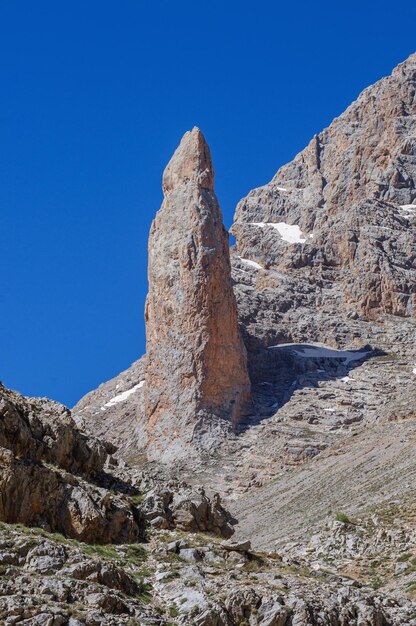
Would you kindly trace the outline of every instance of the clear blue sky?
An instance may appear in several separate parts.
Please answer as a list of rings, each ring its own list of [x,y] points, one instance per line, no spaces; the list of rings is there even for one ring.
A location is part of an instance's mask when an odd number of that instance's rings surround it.
[[[147,239],[150,223],[161,202],[161,172],[184,132],[196,124],[202,129],[211,147],[216,173],[216,187],[227,227],[231,224],[236,202],[252,188],[268,181],[280,165],[289,160],[354,99],[362,89],[384,75],[416,49],[414,0],[392,2],[356,0],[341,2],[218,1],[190,2],[75,0],[69,2],[0,0],[0,232],[1,276],[0,299],[0,381],[28,395],[46,395],[71,406],[86,392],[126,368],[145,351],[143,312],[146,291]]]

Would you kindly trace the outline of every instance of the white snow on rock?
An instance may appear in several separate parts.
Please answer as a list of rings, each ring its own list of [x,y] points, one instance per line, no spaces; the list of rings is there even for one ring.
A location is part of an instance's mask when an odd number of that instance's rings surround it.
[[[415,374],[416,374],[416,366],[414,369],[413,367],[412,373]]]
[[[295,225],[286,224],[285,222],[271,223],[260,222],[258,223],[250,223],[251,225],[263,228],[267,226],[272,227],[277,230],[283,240],[287,242],[292,244],[297,243],[305,243],[308,237],[303,234],[299,226]],[[313,234],[308,236],[309,238],[313,237]]]
[[[254,261],[240,257],[238,257],[242,262],[256,269],[263,269],[263,267],[259,264]]]
[[[290,348],[299,358],[332,358],[343,359],[346,364],[359,360],[371,353],[371,350],[358,350],[354,351],[350,350],[344,351],[329,347],[319,343],[302,344],[298,343],[290,343],[286,344],[281,344],[274,346],[272,346],[268,349],[286,349]],[[345,379],[349,377],[344,377],[343,380],[346,381]]]
[[[276,187],[277,190],[283,192],[288,192],[289,190],[287,188],[278,186],[279,187]]]
[[[416,205],[412,204],[408,205],[400,205],[400,208],[405,218],[410,219],[412,219],[416,217]]]
[[[117,395],[110,400],[101,407],[101,410],[105,410],[105,408],[113,406],[121,402],[124,402],[127,398],[133,394],[144,385],[145,381],[142,380],[132,388]]]

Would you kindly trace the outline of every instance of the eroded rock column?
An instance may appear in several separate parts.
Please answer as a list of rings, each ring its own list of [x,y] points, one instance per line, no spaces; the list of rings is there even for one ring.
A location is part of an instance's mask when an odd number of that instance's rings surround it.
[[[149,458],[167,461],[187,456],[199,449],[213,449],[226,428],[239,422],[242,405],[247,401],[250,387],[246,359],[246,352],[238,330],[236,303],[231,282],[228,234],[222,223],[222,215],[214,189],[214,176],[209,148],[200,130],[196,128],[185,134],[163,175],[164,200],[151,227],[149,242],[149,290],[146,305],[147,364],[145,394]]]

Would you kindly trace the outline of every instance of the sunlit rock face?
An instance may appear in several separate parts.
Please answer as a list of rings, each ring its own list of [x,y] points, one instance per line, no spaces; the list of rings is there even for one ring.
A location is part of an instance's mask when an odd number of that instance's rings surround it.
[[[228,235],[222,223],[222,215],[214,189],[214,175],[209,148],[200,130],[196,128],[185,134],[164,173],[163,180],[164,199],[151,228],[149,242],[149,290],[145,311],[147,348],[146,384],[144,389],[148,455],[150,459],[169,460],[186,456],[197,451],[211,449],[222,432],[239,422],[242,405],[247,401],[250,386],[246,362],[246,352],[238,330],[236,302],[232,287]]]
[[[268,269],[276,268],[290,274],[302,270],[304,275],[311,267],[318,292],[327,278],[339,284],[344,306],[363,315],[368,321],[386,313],[406,317],[416,317],[416,53],[396,67],[390,76],[365,89],[354,103],[311,141],[291,162],[280,168],[270,183],[252,191],[238,205],[232,231],[235,235],[238,254],[255,262]]]

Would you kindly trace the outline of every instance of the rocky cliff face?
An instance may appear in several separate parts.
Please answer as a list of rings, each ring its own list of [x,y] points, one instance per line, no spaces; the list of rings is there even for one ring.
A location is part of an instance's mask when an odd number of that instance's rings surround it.
[[[413,399],[414,328],[414,303],[416,279],[416,209],[415,86],[415,54],[385,78],[363,92],[347,111],[316,137],[292,162],[281,168],[270,183],[253,191],[238,204],[233,227],[237,243],[231,255],[233,286],[237,301],[239,324],[246,345],[252,386],[252,413],[239,423],[242,429],[273,417],[263,428],[264,436],[253,430],[240,437],[242,470],[255,460],[242,460],[250,449],[257,463],[270,466],[291,460],[302,461],[331,445],[329,433],[365,421],[373,421],[381,414],[375,410],[377,389],[384,390],[385,406],[380,413],[387,418],[396,411],[409,413],[400,405],[404,399]],[[227,268],[208,273],[216,279],[210,283],[199,265],[191,266],[201,239],[183,238],[198,223],[194,193],[202,207],[216,207],[211,162],[204,150],[195,148],[202,137],[192,144],[191,135],[167,168],[165,178],[166,198],[155,224],[150,246],[152,286],[148,309],[149,348],[154,356],[148,374],[156,383],[154,393],[144,382],[143,360],[84,399],[75,407],[75,418],[100,435],[110,424],[130,461],[144,448],[146,436],[145,403],[150,422],[150,448],[157,457],[157,443],[177,437],[171,416],[176,405],[181,410],[181,440],[189,444],[198,409],[202,367],[216,360],[209,357],[216,342],[198,344],[199,328],[216,337],[214,327],[209,328],[210,308],[191,291],[196,284],[216,285],[229,279],[227,254],[220,255]],[[363,368],[348,384],[339,385],[347,412],[326,407],[309,387],[338,384],[359,361],[349,361],[348,349],[362,349],[362,358],[370,356],[369,347],[387,353],[393,349],[405,374],[398,387],[392,361]],[[343,351],[328,358],[307,357],[289,348],[276,350],[273,345],[294,342],[320,342]],[[274,419],[316,422],[316,432],[309,426],[308,437],[294,436],[290,428],[278,437],[270,436]],[[204,384],[205,397],[215,408],[221,395],[231,404],[222,372],[215,383]],[[170,241],[178,237],[183,245],[181,263]],[[222,226],[215,231],[218,247],[225,247]],[[222,311],[225,329],[236,327]],[[214,364],[217,369],[230,362],[223,357]],[[167,269],[161,267],[161,258],[171,259]],[[192,307],[200,307],[201,315],[195,318]],[[188,377],[194,358],[199,365]],[[169,378],[168,371],[176,369],[176,378]],[[184,349],[180,337],[190,339]],[[308,395],[308,410],[301,405]],[[189,414],[189,398],[195,403]],[[224,440],[223,428],[216,440]],[[243,372],[238,363],[234,371]],[[172,229],[171,239],[165,234]]]
[[[223,225],[221,212],[214,190],[214,176],[209,149],[200,130],[196,128],[186,133],[165,171],[163,178],[164,201],[152,225],[149,240],[149,291],[146,304],[147,363],[144,394],[147,425],[147,449],[149,458],[169,460],[191,454],[200,446],[206,448],[216,444],[214,431],[220,429],[224,419],[235,426],[240,418],[242,406],[248,399],[250,386],[246,363],[246,352],[238,330],[236,300],[232,289],[228,234]]]
[[[66,408],[47,399],[26,398],[0,385],[0,521],[40,526],[48,531],[64,533],[68,537],[94,543],[131,542],[143,537],[144,528],[139,511],[124,497],[118,497],[108,490],[108,480],[104,468],[109,459],[109,455],[117,449],[111,444],[102,442],[79,431]]]
[[[299,153],[292,162],[282,167],[268,184],[251,192],[237,207],[233,229],[237,252],[242,257],[256,262],[265,268],[286,273],[293,277],[312,272],[310,283],[316,293],[315,302],[319,309],[324,281],[335,283],[340,287],[343,306],[370,319],[384,313],[403,316],[416,316],[416,259],[415,255],[416,177],[416,55],[412,55],[406,62],[398,66],[391,75],[365,90],[353,104],[325,130],[314,137],[306,149]],[[263,289],[272,283],[263,279]]]
[[[113,443],[117,446],[119,456],[133,464],[137,464],[145,458],[146,430],[146,423],[144,415],[144,405],[145,357],[143,357],[113,379],[104,383],[81,399],[73,410],[73,417],[81,430],[91,433],[96,437],[105,439],[110,435]]]

